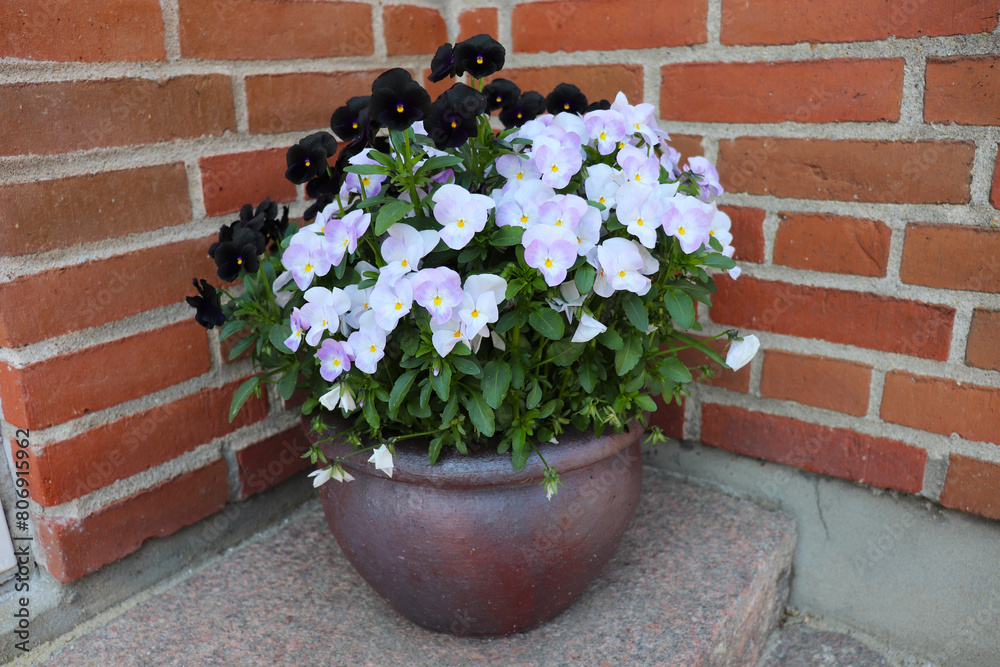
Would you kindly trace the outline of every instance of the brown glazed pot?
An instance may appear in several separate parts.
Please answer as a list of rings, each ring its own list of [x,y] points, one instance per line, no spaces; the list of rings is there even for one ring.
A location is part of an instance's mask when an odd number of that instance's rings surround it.
[[[573,431],[562,434],[558,445],[547,443],[538,446],[548,464],[558,470],[563,484],[549,501],[541,485],[544,469],[538,457],[533,455],[522,472],[512,471],[509,455],[491,451],[465,456],[453,451],[429,467],[426,447],[404,441],[397,444],[392,479],[374,467],[363,453],[343,460],[343,467],[357,479],[348,483],[329,482],[319,488],[328,525],[345,555],[364,579],[405,617],[418,624],[437,631],[474,636],[501,636],[530,629],[557,615],[581,593],[611,558],[637,508],[641,480],[640,427],[633,421],[629,431],[597,437]],[[330,460],[351,452],[349,444],[333,440],[321,446]]]

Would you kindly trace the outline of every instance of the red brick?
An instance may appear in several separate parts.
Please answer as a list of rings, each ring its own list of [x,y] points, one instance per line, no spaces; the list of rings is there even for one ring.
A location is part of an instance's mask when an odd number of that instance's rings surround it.
[[[277,202],[290,202],[296,199],[296,187],[284,177],[287,149],[281,148],[212,156],[199,158],[199,164],[202,175],[202,184],[206,213],[211,216],[239,211],[244,204],[250,203],[255,206],[268,197]]]
[[[681,156],[681,166],[687,162],[687,158],[694,156],[704,156],[704,149],[702,143],[703,136],[697,135],[693,135],[670,133],[669,145],[679,152]]]
[[[1000,464],[982,461],[957,454],[950,454],[949,465],[940,499],[941,504],[947,507],[977,514],[994,519],[1000,519]]]
[[[900,59],[819,59],[803,61],[736,63],[687,63],[661,66],[661,92],[660,113],[663,118],[680,121],[754,123],[777,123],[788,121],[803,123],[820,123],[844,121],[898,121],[902,94],[904,60]]]
[[[657,410],[650,415],[649,422],[650,426],[657,426],[661,428],[666,436],[672,438],[679,440],[683,439],[684,415],[684,399],[680,405],[672,401],[666,405],[660,396],[654,396],[654,400],[657,406]]]
[[[457,41],[462,41],[479,34],[487,34],[494,38],[498,37],[498,10],[493,7],[484,7],[465,10],[460,13],[458,18],[459,30]]]
[[[748,207],[726,206],[719,206],[719,210],[727,214],[731,221],[731,230],[735,252],[733,260],[763,263],[765,259],[765,242],[763,230],[763,223],[766,213],[763,209]]]
[[[187,223],[192,219],[185,168],[181,162],[163,165],[0,186],[0,256],[14,256],[35,253]]]
[[[955,123],[965,125],[1000,125],[1000,56],[984,56],[940,58],[927,59],[926,78],[924,120],[933,123]]]
[[[1000,229],[972,227],[943,224],[909,223],[906,228],[900,277],[904,283],[950,289],[967,290],[996,293],[1000,291]]]
[[[879,221],[824,214],[780,212],[781,221],[776,236],[773,263],[800,269],[866,276],[883,277],[887,275],[887,268],[891,231],[883,222]]]
[[[0,155],[54,154],[98,147],[135,145],[221,134],[236,129],[231,80],[227,74],[179,76],[163,80],[135,79],[113,79],[10,84],[0,86]]]
[[[948,379],[919,376],[898,370],[889,372],[886,377],[880,417],[885,421],[945,435],[957,434],[966,439],[1000,444],[1000,388],[965,384]]]
[[[507,78],[519,86],[523,92],[534,90],[546,97],[559,83],[568,82],[578,86],[591,103],[603,98],[613,102],[619,90],[624,92],[630,102],[635,105],[643,100],[643,73],[641,65],[613,64],[611,65],[573,65],[554,67],[532,67],[505,69],[500,72],[501,78]]]
[[[276,133],[301,130],[322,129],[329,130],[330,119],[335,109],[345,104],[351,97],[370,95],[372,82],[384,69],[339,72],[302,72],[248,76],[245,81],[250,133]]]
[[[706,42],[707,0],[693,0],[681,3],[645,2],[641,0],[557,0],[519,4],[514,7],[511,17],[513,51],[533,53],[542,52],[631,49],[642,49],[697,44]]]
[[[191,319],[103,344],[66,353],[20,368],[0,362],[0,400],[3,404],[5,420],[18,427],[33,429],[45,428],[152,393],[208,372],[210,365],[206,331]]]
[[[0,346],[18,347],[74,331],[112,322],[145,311],[179,302],[196,293],[190,281],[196,277],[206,278],[217,284],[215,263],[206,255],[214,236],[133,251],[127,254],[46,271],[0,284]]]
[[[248,358],[250,354],[249,348],[232,360],[229,359],[230,353],[237,343],[251,333],[249,328],[248,328],[229,336],[220,342],[220,347],[221,359],[224,364],[235,363],[239,360]]]
[[[953,0],[908,2],[904,0],[854,0],[847,2],[832,0],[820,0],[804,3],[799,0],[723,0],[721,38],[722,44],[746,44],[750,45],[791,44],[802,42],[845,42],[882,40],[892,36],[906,38],[990,32],[997,28],[998,6],[991,0]]]
[[[751,365],[747,365],[735,372],[718,364],[696,348],[689,348],[679,352],[678,357],[689,368],[707,364],[716,374],[712,377],[702,379],[699,373],[694,372],[696,381],[709,386],[718,387],[744,393],[749,393]],[[724,337],[707,342],[708,346],[724,357],[726,356],[728,340]],[[705,336],[692,336],[699,340],[705,340]],[[674,345],[666,344],[661,347],[665,349]]]
[[[947,141],[896,141],[741,137],[720,140],[719,166],[720,180],[727,191],[795,198],[894,203],[968,203],[970,198],[971,172],[975,150],[973,142]]]
[[[383,19],[384,33],[388,55],[413,55],[434,54],[439,46],[448,41],[447,27],[438,9],[408,5],[386,5],[383,9]]]
[[[316,58],[374,54],[371,6],[363,3],[304,0],[215,0],[211,3],[200,0],[179,0],[179,26],[181,55],[186,58],[237,60]]]
[[[847,429],[826,427],[786,417],[760,413],[733,406],[706,404],[702,406],[702,441],[707,444],[748,456],[760,458],[874,486],[914,493],[922,489],[926,458],[924,450],[900,441],[858,433]]]
[[[719,290],[710,312],[713,321],[723,324],[766,331],[943,361],[947,360],[955,314],[954,308],[859,292],[797,285],[745,276],[735,281],[723,275],[716,278]]]
[[[1000,310],[974,309],[966,349],[966,365],[1000,371]]]
[[[208,465],[111,504],[81,518],[42,516],[35,519],[35,539],[47,570],[60,581],[68,583],[138,550],[144,542],[153,537],[164,537],[221,509],[226,505],[229,493],[226,478],[225,461],[217,460]]]
[[[67,62],[80,61],[91,62],[165,60],[164,27],[158,0],[119,0],[115,2],[82,3],[77,0],[50,0],[44,3],[33,0],[8,0],[0,5],[0,24],[5,27],[0,33],[0,57]]]
[[[245,498],[271,487],[287,479],[296,473],[310,467],[310,461],[301,457],[309,449],[310,445],[301,424],[235,452],[241,483],[241,498]]]
[[[819,356],[797,354],[778,350],[767,350],[765,354],[761,382],[761,393],[762,397],[796,401],[802,404],[836,411],[863,417],[868,411],[869,395],[872,366],[860,363]]]
[[[32,449],[31,498],[43,506],[53,506],[82,496],[120,480],[165,463],[214,439],[261,420],[267,415],[267,402],[264,396],[249,399],[231,424],[227,419],[233,394],[243,380],[238,380],[222,387],[206,389],[173,402],[90,429],[69,439]]]

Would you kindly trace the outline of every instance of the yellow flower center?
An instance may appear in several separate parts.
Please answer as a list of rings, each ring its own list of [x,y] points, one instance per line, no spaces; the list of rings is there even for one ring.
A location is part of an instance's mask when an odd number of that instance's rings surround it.
[[[553,263],[551,259],[547,258],[544,263],[547,268],[551,268],[553,265]]]
[[[397,302],[395,305],[395,309],[397,310],[401,310],[402,306],[400,302]]]
[[[480,56],[482,55],[478,56],[476,60],[477,64],[483,64],[484,60],[482,56]]]
[[[456,224],[457,224],[457,227],[462,228],[465,226],[465,222],[464,219],[459,219]]]
[[[526,215],[522,215],[520,219],[520,222],[523,224],[527,224],[528,220],[528,218]]]
[[[637,225],[641,227],[644,225],[643,220],[640,218],[638,218],[637,221]]]
[[[335,366],[339,366],[341,365],[341,361],[339,358],[333,360],[333,365]]]
[[[625,143],[623,142],[619,142],[618,145],[619,150],[625,146]]]
[[[306,263],[304,267],[303,267],[305,272],[307,273],[311,273],[313,271],[313,267],[310,263]],[[239,261],[242,262],[242,260]]]
[[[326,328],[328,324],[328,321],[324,319],[325,320],[322,320],[321,326],[322,328]]]
[[[605,132],[602,131],[599,135],[599,138],[602,140],[606,140],[607,137]]]
[[[457,123],[456,121],[452,121],[451,124],[450,124],[453,129],[456,128],[457,128]]]
[[[680,234],[682,236],[686,234],[685,228],[683,227],[679,227],[678,230],[678,234]]]
[[[471,317],[474,318],[478,318],[479,316],[479,311],[476,309],[474,309],[471,313]]]
[[[366,176],[362,178],[362,184],[366,186],[368,186],[370,183],[370,179]]]
[[[309,159],[307,158],[304,163],[306,167],[307,167],[311,166],[311,163]]]
[[[456,338],[460,338],[461,336],[460,330],[456,330],[455,334],[454,332],[454,337]]]
[[[603,196],[598,199],[599,203],[604,204],[606,200],[605,199]]]
[[[405,259],[404,258],[401,262],[401,266],[405,269],[408,265],[408,261]]]
[[[242,265],[243,261],[242,257],[237,259],[237,264],[240,265]]]
[[[640,130],[641,128],[640,124],[637,121],[634,126],[636,130]]]
[[[435,296],[433,300],[434,305],[439,306],[442,304],[442,300],[440,296]]]
[[[524,173],[520,172],[516,175],[516,179],[519,180],[520,180],[523,178],[523,174]]]
[[[404,105],[402,104],[398,104],[396,108],[397,112],[399,113],[403,113],[404,111]]]
[[[710,230],[709,233],[709,235],[714,237],[714,230]]]
[[[635,181],[641,181],[641,175],[638,173],[637,173],[634,178]]]
[[[522,117],[522,112],[521,114],[520,112],[516,115],[517,119],[521,119]]]
[[[497,103],[501,103],[502,101],[502,97],[498,96],[495,99],[495,100]]]
[[[372,345],[371,347],[370,345],[370,353],[376,353],[377,349],[376,346]]]
[[[355,121],[352,125],[352,129],[357,129],[358,127],[358,123],[356,122]]]
[[[556,221],[555,226],[559,227],[562,226],[562,221],[561,219]]]
[[[626,277],[626,272],[623,270],[621,270],[619,274],[619,276],[623,278]]]
[[[345,239],[343,245],[345,248],[348,247],[349,243],[349,239]]]
[[[553,172],[558,172],[559,168],[558,165],[552,165],[551,170]]]
[[[570,105],[569,103],[565,103],[564,106],[564,110],[568,111],[570,109]]]

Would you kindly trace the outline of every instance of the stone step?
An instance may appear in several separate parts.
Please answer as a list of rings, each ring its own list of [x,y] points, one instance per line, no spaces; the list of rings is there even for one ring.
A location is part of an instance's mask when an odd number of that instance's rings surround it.
[[[561,615],[531,632],[500,639],[479,639],[431,633],[402,619],[353,571],[328,533],[318,503],[312,503],[278,531],[250,543],[162,593],[139,604],[104,624],[48,653],[43,665],[326,665],[678,665],[757,665],[784,606],[795,539],[794,520],[788,515],[676,480],[647,468],[638,512],[617,553],[602,575]]]
[[[802,625],[788,625],[772,634],[770,645],[758,667],[890,667],[885,657],[846,633],[834,632],[813,628]]]

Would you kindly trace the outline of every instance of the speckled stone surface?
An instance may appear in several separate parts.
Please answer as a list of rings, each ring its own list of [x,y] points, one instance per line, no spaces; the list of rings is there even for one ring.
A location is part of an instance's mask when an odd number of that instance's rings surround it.
[[[278,533],[253,542],[206,569],[65,646],[39,664],[58,666],[241,665],[504,665],[756,665],[783,606],[796,532],[792,517],[645,470],[642,498],[635,518],[610,565],[573,605],[554,619],[533,631],[501,639],[478,639],[433,633],[404,621],[350,568],[327,530],[318,504]],[[463,619],[456,616],[455,629],[460,632]]]
[[[846,634],[819,630],[799,625],[790,625],[780,630],[774,636],[771,649],[761,662],[759,667],[890,667],[886,659],[857,640]]]

